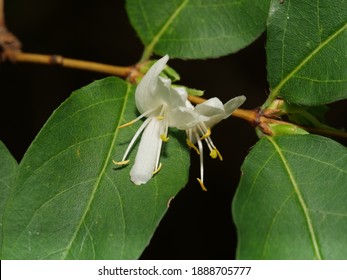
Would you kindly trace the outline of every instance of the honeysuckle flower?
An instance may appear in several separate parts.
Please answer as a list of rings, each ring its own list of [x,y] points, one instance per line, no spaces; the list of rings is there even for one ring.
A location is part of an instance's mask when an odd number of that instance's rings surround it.
[[[160,76],[160,74],[164,69],[169,58],[167,55],[155,62],[144,76],[138,85],[135,92],[135,98],[137,109],[141,114],[138,118],[120,127],[128,126],[132,124],[143,117],[147,117],[132,139],[125,153],[121,162],[114,161],[115,164],[126,164],[130,161],[126,159],[131,149],[139,135],[143,132],[134,163],[130,172],[131,180],[137,185],[144,184],[148,182],[154,174],[160,170],[161,166],[159,161],[162,143],[168,141],[168,127],[175,126],[185,120],[191,118],[191,112],[178,109],[186,106],[187,98],[187,91],[182,87],[171,87],[171,80]],[[176,116],[177,111],[182,111]]]
[[[188,121],[177,126],[178,128],[186,130],[187,136],[187,144],[197,152],[200,157],[200,178],[197,178],[202,189],[206,192],[206,188],[204,185],[204,177],[203,154],[203,146],[202,141],[204,139],[210,152],[210,156],[215,159],[217,157],[221,160],[223,160],[222,156],[214,144],[210,136],[212,127],[224,119],[228,118],[234,110],[244,103],[246,99],[245,96],[239,96],[230,100],[224,104],[217,98],[211,98],[200,104],[198,104],[190,115],[190,122]],[[188,104],[185,108],[176,108],[176,110],[189,111],[193,106]],[[194,146],[197,142],[198,147]]]

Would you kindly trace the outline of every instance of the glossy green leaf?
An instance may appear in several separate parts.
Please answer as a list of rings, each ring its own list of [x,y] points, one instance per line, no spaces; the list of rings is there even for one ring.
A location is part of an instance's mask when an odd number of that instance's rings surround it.
[[[347,0],[322,0],[318,1],[306,0],[287,0],[282,4],[277,0],[272,0],[268,19],[267,40],[268,77],[273,97],[280,96],[293,103],[308,105],[326,104],[338,100],[347,98]]]
[[[297,135],[294,136],[265,137],[258,142],[247,157],[242,167],[242,176],[233,203],[233,215],[238,234],[237,258],[242,259],[347,259],[347,183],[347,149],[338,143],[323,137],[311,135]]]
[[[138,116],[134,101],[134,87],[117,78],[108,78],[95,82],[73,93],[52,115],[30,147],[21,163],[14,196],[7,209],[8,214],[4,226],[4,238],[3,257],[9,259],[137,259],[149,242],[160,220],[166,211],[168,202],[185,184],[188,177],[189,153],[185,146],[181,145],[185,136],[177,132],[171,133],[169,142],[165,144],[161,159],[163,166],[147,185],[137,186],[131,183],[129,175],[131,165],[120,167],[113,165],[112,159],[120,161],[132,137],[141,123],[118,129],[119,125],[128,122]],[[134,150],[129,158],[132,162],[137,152]]]
[[[259,36],[265,29],[269,4],[269,0],[260,0],[256,1],[250,0],[210,0],[206,1],[198,0],[172,0],[168,1],[154,0],[127,0],[126,5],[128,14],[132,24],[146,48],[145,56],[146,58],[153,52],[162,55],[168,54],[172,57],[195,59],[202,58],[217,57],[235,52],[247,46]]]
[[[12,191],[14,186],[15,177],[18,169],[18,165],[16,161],[10,153],[4,144],[0,140],[0,221],[1,219],[0,226],[0,248],[2,248],[3,232],[2,226],[3,228],[4,211],[6,207],[7,202]],[[0,254],[1,257],[1,251]]]

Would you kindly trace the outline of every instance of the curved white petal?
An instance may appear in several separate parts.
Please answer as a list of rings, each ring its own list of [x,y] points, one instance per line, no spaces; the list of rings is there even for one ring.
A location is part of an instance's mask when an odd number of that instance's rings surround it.
[[[136,105],[138,109],[141,114],[156,106],[160,105],[160,101],[157,97],[160,93],[164,93],[161,90],[167,88],[162,80],[159,79],[159,75],[164,69],[168,60],[170,56],[166,55],[160,59],[155,63],[152,66],[144,76],[138,85],[135,92],[135,97]]]
[[[175,87],[170,89],[170,94],[168,102],[169,102],[170,106],[171,107],[186,106],[188,95],[186,88],[182,87]]]
[[[211,128],[222,120],[228,118],[234,110],[238,108],[239,106],[243,104],[246,99],[246,96],[239,96],[234,98],[233,98],[223,105],[221,101],[217,98],[212,98],[196,106],[195,109],[196,112],[203,115],[208,118],[205,122],[205,125],[210,128]]]
[[[144,184],[148,182],[153,176],[153,172],[156,168],[156,163],[158,155],[160,152],[161,143],[160,134],[162,130],[163,121],[159,121],[154,117],[152,117],[149,123],[146,127],[142,135],[141,139],[136,156],[134,164],[130,172],[130,176],[132,181],[137,185]]]
[[[193,109],[194,108],[189,108],[180,106],[171,110],[169,113],[169,127],[174,127],[181,130],[185,130],[193,127],[197,125],[198,123],[207,119],[200,115],[196,113]]]
[[[222,102],[216,97],[215,97],[207,100],[200,104],[199,104],[195,107],[195,111],[200,114],[206,116],[211,116],[219,114],[224,114],[225,112],[225,110]]]
[[[225,112],[229,115],[239,107],[245,102],[246,98],[243,94],[242,96],[240,96],[233,98],[226,103],[224,104]]]

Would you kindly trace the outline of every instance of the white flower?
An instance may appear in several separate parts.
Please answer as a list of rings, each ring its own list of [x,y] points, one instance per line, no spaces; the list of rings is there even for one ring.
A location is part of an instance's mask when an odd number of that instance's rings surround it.
[[[147,118],[135,134],[126,151],[121,162],[113,162],[116,164],[127,164],[130,160],[126,160],[127,156],[139,135],[143,132],[134,164],[130,172],[131,179],[136,185],[144,184],[149,181],[154,174],[159,171],[161,166],[159,162],[162,143],[168,141],[168,127],[173,127],[184,120],[192,114],[183,110],[179,110],[180,107],[185,107],[187,100],[187,91],[182,87],[171,87],[171,80],[163,77],[158,76],[164,69],[169,58],[167,54],[155,63],[144,76],[137,87],[135,94],[136,107],[141,114],[138,118],[120,127],[127,126],[146,116]],[[178,110],[183,112],[178,115],[174,115]]]
[[[203,148],[202,141],[204,139],[210,151],[210,156],[213,158],[223,159],[220,153],[214,144],[210,136],[211,134],[211,128],[222,120],[228,118],[234,110],[244,103],[245,99],[245,96],[239,96],[229,100],[225,105],[217,98],[212,98],[196,106],[190,116],[191,120],[180,124],[178,128],[186,130],[187,136],[187,142],[188,146],[194,149],[200,156],[200,178],[197,178],[202,189],[206,191],[203,180],[204,175],[203,158]],[[188,104],[185,109],[178,108],[175,110],[190,111],[188,110],[194,106]],[[197,142],[198,147],[194,146]]]

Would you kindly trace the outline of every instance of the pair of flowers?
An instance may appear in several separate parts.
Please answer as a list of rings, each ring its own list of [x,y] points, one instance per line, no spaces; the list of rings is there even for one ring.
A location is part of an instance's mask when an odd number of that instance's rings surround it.
[[[218,98],[212,98],[194,107],[188,100],[188,93],[184,87],[172,87],[171,80],[160,75],[166,66],[170,56],[166,55],[156,62],[148,71],[144,76],[138,85],[135,94],[136,107],[141,114],[138,118],[120,127],[129,125],[144,117],[147,118],[136,132],[129,145],[125,153],[121,162],[113,162],[116,164],[126,164],[130,161],[126,159],[138,136],[142,133],[141,141],[140,142],[134,164],[130,172],[131,179],[136,185],[145,184],[151,179],[153,175],[159,171],[161,167],[160,158],[162,143],[168,141],[168,127],[174,127],[181,130],[185,130],[187,134],[187,142],[188,146],[194,149],[200,156],[200,178],[197,178],[203,190],[206,190],[203,180],[204,175],[203,160],[203,148],[202,141],[205,141],[210,151],[210,157],[223,159],[213,142],[210,136],[212,127],[222,120],[230,116],[232,112],[242,104],[247,99],[243,96],[236,97],[230,100],[224,105]]]

